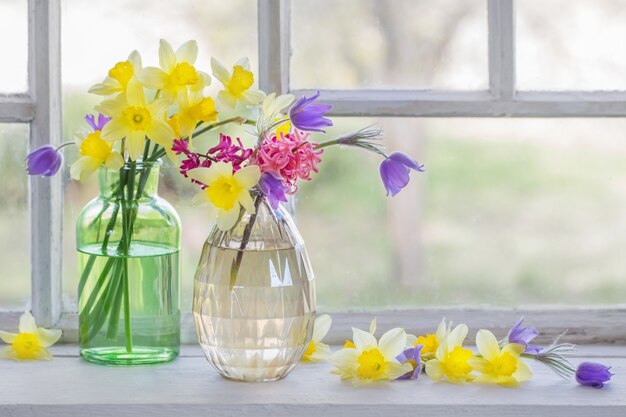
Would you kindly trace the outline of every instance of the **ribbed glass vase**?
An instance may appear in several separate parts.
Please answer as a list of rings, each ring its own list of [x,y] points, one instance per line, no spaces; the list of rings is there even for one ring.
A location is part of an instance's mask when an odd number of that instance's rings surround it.
[[[178,355],[180,339],[179,278],[180,220],[173,207],[157,195],[159,163],[130,162],[119,170],[101,168],[99,174],[100,195],[84,207],[77,220],[77,246],[79,261],[79,331],[80,353],[86,361],[108,365],[133,365],[154,364],[170,361]]]
[[[235,227],[226,233],[214,228],[205,243],[195,278],[193,310],[198,338],[206,356],[222,376],[236,381],[271,381],[283,378],[294,368],[301,358],[311,337],[315,315],[315,298],[314,277],[303,241],[290,216],[283,208],[273,210],[264,197],[257,194],[255,198],[256,214],[243,213]]]

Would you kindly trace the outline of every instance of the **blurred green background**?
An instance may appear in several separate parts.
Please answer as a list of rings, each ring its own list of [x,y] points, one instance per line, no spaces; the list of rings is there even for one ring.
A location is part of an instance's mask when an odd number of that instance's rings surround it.
[[[395,198],[386,197],[378,175],[378,157],[358,151],[332,148],[325,152],[320,172],[297,196],[297,222],[307,245],[316,276],[319,306],[327,310],[354,308],[398,308],[431,305],[471,305],[608,304],[623,303],[626,298],[626,154],[624,145],[625,119],[500,119],[336,118],[328,137],[375,123],[384,128],[388,150],[404,150],[426,165],[427,173],[412,176],[411,184]],[[477,0],[432,2],[403,0],[353,0],[341,2],[298,0],[292,4],[292,83],[299,88],[402,88],[481,89],[487,86],[486,2]],[[63,0],[63,105],[64,136],[68,141],[99,98],[85,94],[88,87],[102,79],[109,68],[136,47],[142,54],[145,66],[157,64],[158,38],[165,37],[175,46],[191,38],[197,39],[201,48],[198,66],[210,73],[208,62],[212,54],[228,66],[244,54],[257,66],[256,0],[194,2],[182,0],[167,11],[145,0],[90,2]],[[623,32],[624,9],[616,1],[564,3],[557,1],[539,5],[518,1],[518,74],[523,88],[623,88],[626,58],[610,46]],[[29,227],[26,177],[23,172],[28,136],[27,125],[0,124],[0,308],[23,308],[29,297]],[[189,205],[194,190],[167,161],[162,171],[160,193],[177,207],[183,222],[183,307],[189,311],[193,276],[202,245],[213,223],[201,209]],[[76,275],[73,222],[83,205],[97,194],[95,178],[82,185],[68,180],[68,167],[74,156],[70,150],[64,170],[65,190],[63,276],[66,309],[75,309]],[[25,15],[25,0],[0,0],[0,23],[13,24],[13,41],[0,43],[0,52],[11,47],[19,64],[25,57],[24,25],[15,24]],[[20,65],[0,67],[0,93],[22,91]],[[579,26],[578,33],[564,34],[563,27]],[[558,22],[548,18],[558,11]]]

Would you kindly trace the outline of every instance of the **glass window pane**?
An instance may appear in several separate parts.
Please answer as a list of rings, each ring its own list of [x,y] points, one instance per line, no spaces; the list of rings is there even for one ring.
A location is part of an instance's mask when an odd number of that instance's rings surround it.
[[[292,2],[292,41],[291,80],[293,88],[331,88],[344,89],[367,88],[427,88],[472,90],[487,88],[487,37],[486,2],[479,0],[449,0],[434,2],[422,0],[391,0],[387,1],[369,0],[299,0]]]
[[[12,124],[0,123],[0,183],[0,264],[2,268],[0,275],[0,310],[23,310],[30,298],[30,234],[28,200],[28,177],[25,171],[24,159],[27,153],[29,134],[29,126],[25,124]]]
[[[73,132],[84,127],[83,115],[91,111],[100,98],[86,93],[89,87],[103,79],[109,69],[117,62],[125,59],[134,48],[141,52],[144,67],[158,65],[158,47],[160,38],[165,38],[176,48],[188,39],[197,39],[199,48],[197,68],[211,74],[210,59],[213,55],[226,65],[233,65],[239,58],[247,56],[255,73],[258,67],[257,48],[257,0],[209,1],[185,0],[176,1],[175,7],[164,7],[156,2],[145,0],[112,0],[105,2],[87,2],[76,0],[62,0],[63,26],[62,31],[63,53],[64,137],[70,140]],[[181,307],[190,312],[194,274],[202,247],[212,225],[203,212],[189,206],[194,189],[179,175],[169,161],[165,161],[160,182],[160,194],[175,206],[181,216],[183,227],[181,259],[182,267]],[[64,250],[64,291],[75,304],[77,286],[75,244],[75,221],[82,207],[97,194],[97,182],[94,175],[84,185],[69,180],[69,162],[75,160],[69,150],[65,169]],[[212,89],[218,87],[219,82],[214,79]],[[76,309],[71,305],[66,305],[66,309]]]
[[[0,94],[27,92],[28,87],[28,72],[27,68],[28,56],[28,27],[27,0],[0,0],[0,55],[3,56],[2,63],[0,67]]]
[[[523,0],[517,2],[517,43],[518,89],[523,90],[626,90],[626,24],[626,3],[621,0],[600,0],[596,1],[574,0],[556,0],[544,2]]]
[[[511,307],[527,305],[620,304],[626,300],[626,262],[623,255],[626,245],[626,151],[622,145],[626,120],[610,119],[382,119],[377,121],[385,130],[388,151],[404,150],[426,165],[426,173],[412,176],[409,186],[393,198],[386,196],[378,174],[379,158],[357,151],[330,149],[324,154],[319,174],[298,193],[298,224],[307,246],[316,277],[318,305],[323,309],[414,307],[433,305],[491,305]],[[337,118],[335,133],[358,128],[377,120]]]

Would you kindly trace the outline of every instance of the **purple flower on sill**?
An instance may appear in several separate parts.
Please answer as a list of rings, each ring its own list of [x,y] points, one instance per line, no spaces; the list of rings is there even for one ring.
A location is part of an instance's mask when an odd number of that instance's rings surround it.
[[[576,381],[582,385],[600,389],[604,386],[604,383],[608,382],[614,374],[610,373],[610,368],[600,363],[584,362],[578,366],[576,373]]]
[[[259,187],[264,195],[266,196],[272,208],[277,209],[280,202],[287,202],[286,192],[289,188],[282,180],[279,176],[269,172],[264,172],[259,181]]]
[[[412,169],[418,172],[424,172],[423,165],[418,164],[415,160],[406,154],[401,152],[394,152],[381,162],[379,170],[382,181],[387,191],[388,196],[390,192],[393,197],[403,188],[408,184],[410,170]]]
[[[324,117],[325,113],[333,107],[327,104],[315,103],[314,102],[320,95],[319,91],[315,95],[310,98],[304,96],[298,99],[290,110],[289,115],[292,124],[298,129],[304,131],[309,131],[326,132],[322,129],[323,127],[334,126],[331,120]]]
[[[417,379],[421,372],[422,366],[420,360],[421,349],[423,348],[423,345],[419,344],[414,347],[405,350],[395,358],[400,364],[409,363],[413,366],[413,370],[397,378],[397,380],[406,379]]]
[[[523,327],[522,324],[524,319],[522,317],[510,330],[507,337],[509,343],[514,343],[524,345],[525,349],[524,353],[529,354],[537,354],[541,352],[542,348],[538,346],[529,343],[539,334],[538,330],[534,327]]]
[[[26,158],[27,164],[27,171],[29,175],[39,175],[49,177],[55,174],[59,169],[63,161],[63,154],[58,149],[51,145],[45,145],[28,154]]]
[[[106,124],[112,119],[100,113],[99,113],[97,122],[95,119],[95,116],[91,114],[86,115],[85,118],[86,121],[89,125],[94,131],[101,131]]]

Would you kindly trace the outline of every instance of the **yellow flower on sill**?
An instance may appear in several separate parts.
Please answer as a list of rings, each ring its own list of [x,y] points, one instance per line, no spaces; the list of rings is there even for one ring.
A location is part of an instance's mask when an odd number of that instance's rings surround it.
[[[59,340],[62,334],[61,330],[38,328],[34,318],[29,311],[21,316],[19,323],[19,333],[15,334],[3,331],[0,331],[0,339],[11,345],[0,349],[0,358],[19,361],[38,360],[49,360],[53,357],[47,349]]]
[[[290,132],[291,128],[291,124],[288,118],[286,118],[282,111],[293,103],[295,96],[290,94],[287,94],[276,96],[276,93],[271,93],[263,100],[262,109],[263,118],[276,122],[283,120],[275,129],[277,139],[279,140]]]
[[[393,380],[413,369],[410,363],[400,364],[395,358],[404,350],[406,343],[406,332],[400,328],[395,328],[387,331],[378,342],[373,334],[353,327],[353,342],[355,347],[344,348],[334,353],[331,357],[331,361],[338,369],[331,372],[341,376],[341,380],[352,380],[353,384],[358,385],[379,381]]]
[[[525,351],[525,346],[515,343],[507,344],[501,349],[495,336],[489,330],[479,330],[476,337],[476,344],[481,356],[470,359],[469,363],[480,375],[476,377],[475,382],[490,383],[494,383],[511,387],[518,387],[519,383],[528,380],[532,378],[532,372],[526,363],[521,360],[520,355]]]
[[[195,40],[191,40],[184,43],[174,52],[172,46],[165,40],[161,38],[159,49],[159,62],[160,68],[154,67],[145,67],[137,76],[138,80],[147,87],[162,91],[164,97],[171,102],[177,98],[179,94],[186,93],[188,88],[194,91],[200,91],[211,83],[211,77],[207,74],[197,70],[194,66],[198,53],[198,48]]]
[[[422,359],[426,360],[434,358],[437,350],[441,342],[446,335],[447,328],[446,323],[444,318],[439,325],[434,335],[432,334],[421,335],[417,337],[410,335],[407,337],[411,348],[421,344],[423,347],[420,354]]]
[[[117,169],[121,168],[124,164],[124,160],[121,154],[113,149],[112,144],[102,139],[100,131],[85,133],[81,132],[77,133],[75,137],[81,157],[74,162],[70,169],[71,179],[83,181],[103,164],[108,168]]]
[[[116,63],[109,71],[107,76],[102,83],[95,84],[87,92],[104,96],[116,94],[125,92],[129,82],[136,75],[141,72],[141,57],[137,51],[132,51],[127,60]]]
[[[95,107],[96,110],[113,118],[103,128],[101,136],[104,140],[111,142],[126,138],[126,147],[131,159],[136,160],[142,156],[145,137],[164,147],[168,155],[178,165],[176,157],[171,149],[175,134],[171,127],[166,121],[166,110],[168,106],[167,100],[159,99],[147,104],[143,88],[138,81],[130,79],[125,96],[110,100],[105,100],[99,105]]]
[[[316,318],[313,331],[312,338],[302,358],[302,361],[312,363],[322,360],[326,360],[330,357],[331,353],[330,347],[322,341],[327,334],[332,324],[332,320],[330,316],[326,314],[323,314]]]
[[[455,384],[461,384],[473,380],[471,373],[473,369],[470,364],[470,360],[473,356],[473,352],[462,347],[462,343],[467,335],[468,329],[466,325],[461,324],[451,331],[448,329],[445,336],[441,341],[435,353],[435,358],[427,361],[425,369],[428,376],[435,381],[439,381],[445,377],[446,381]]]
[[[217,59],[211,58],[211,65],[214,76],[224,85],[225,89],[218,93],[218,99],[231,108],[235,108],[238,102],[248,106],[256,105],[265,99],[265,92],[251,88],[254,83],[254,75],[249,69],[249,62],[247,58],[241,59],[234,65],[232,75]]]
[[[179,126],[178,137],[191,136],[198,122],[211,122],[217,120],[218,114],[215,108],[214,100],[210,97],[203,97],[202,92],[193,92],[188,94],[184,93],[179,94],[178,101],[178,114],[177,112]]]
[[[241,205],[250,214],[255,214],[255,207],[249,190],[257,184],[261,175],[259,167],[255,165],[249,165],[240,169],[233,174],[233,165],[229,162],[215,162],[208,168],[196,168],[187,172],[189,177],[206,185],[208,187],[195,195],[193,201],[195,205],[209,205],[216,210],[218,228],[224,231],[231,229],[239,217]]]

